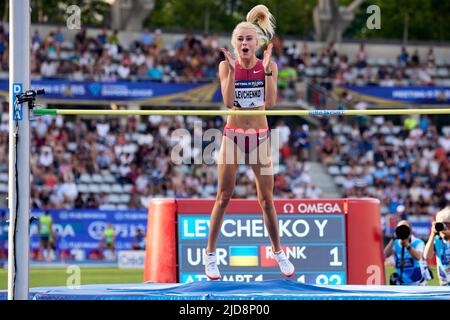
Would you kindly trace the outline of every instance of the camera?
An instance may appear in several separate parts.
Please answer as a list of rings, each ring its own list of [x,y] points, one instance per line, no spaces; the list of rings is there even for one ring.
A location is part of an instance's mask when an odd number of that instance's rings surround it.
[[[446,230],[446,225],[444,223],[438,222],[436,223],[435,224],[435,230],[436,232],[440,232]]]
[[[399,225],[395,230],[395,235],[397,239],[399,239],[404,240],[409,238],[411,233],[411,229],[406,225]]]
[[[21,104],[27,102],[33,102],[38,95],[45,95],[45,90],[43,89],[40,89],[36,90],[29,90],[23,93],[18,94],[16,95],[17,101],[17,103]]]
[[[390,286],[391,285],[398,285],[400,281],[400,278],[398,273],[396,272],[392,274],[391,275],[389,279]]]

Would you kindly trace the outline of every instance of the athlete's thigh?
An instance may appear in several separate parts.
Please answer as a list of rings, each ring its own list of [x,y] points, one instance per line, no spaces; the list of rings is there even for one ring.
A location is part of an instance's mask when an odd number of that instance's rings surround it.
[[[249,163],[255,175],[256,183],[258,190],[263,190],[267,189],[269,190],[273,190],[274,181],[273,174],[273,165],[270,148],[270,143],[268,139],[263,142],[249,154]]]
[[[267,138],[262,142],[250,151],[248,155],[247,156],[247,163],[251,165],[255,165],[256,164],[261,166],[262,167],[268,167],[268,168],[272,166],[272,162],[270,146],[270,140]]]
[[[219,152],[217,164],[218,176],[218,191],[229,191],[233,189],[235,184],[238,167],[238,152],[237,148],[232,140],[224,136],[222,140],[222,144]]]
[[[240,149],[244,146],[239,147],[234,141],[233,139],[227,136],[223,136],[221,145],[217,161],[218,164],[244,164],[246,155],[243,149]],[[242,143],[239,141],[238,139],[238,143]]]

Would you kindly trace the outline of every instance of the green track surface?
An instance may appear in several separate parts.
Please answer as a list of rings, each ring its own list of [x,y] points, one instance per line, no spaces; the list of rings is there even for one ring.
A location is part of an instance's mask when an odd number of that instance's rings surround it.
[[[116,267],[81,267],[81,285],[90,284],[127,283],[143,283],[143,269],[120,269]],[[68,280],[74,273],[67,273],[68,269],[64,268],[30,268],[30,288],[34,287],[49,286],[66,286]],[[0,269],[0,290],[7,290],[7,269]]]
[[[142,283],[143,277],[143,270],[113,268],[109,267],[81,267],[81,285],[90,284],[126,283]],[[73,274],[68,274],[66,268],[32,268],[30,271],[30,287],[55,286],[66,286],[68,279]],[[7,290],[7,269],[0,269],[0,290]],[[439,285],[436,275],[436,268],[431,266],[435,278],[428,283],[430,285]],[[388,277],[395,271],[393,267],[386,267],[386,283],[389,283]]]
[[[429,281],[428,280],[428,285],[435,286],[439,286],[439,281],[437,277],[437,275],[436,266],[430,266],[430,268],[433,274],[433,279]],[[389,278],[391,274],[395,272],[395,268],[390,266],[386,266],[386,283],[389,284]]]

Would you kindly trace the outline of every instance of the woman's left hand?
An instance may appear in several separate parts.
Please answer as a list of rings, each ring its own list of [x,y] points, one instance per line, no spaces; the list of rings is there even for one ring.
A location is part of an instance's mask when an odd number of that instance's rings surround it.
[[[267,48],[264,52],[263,61],[263,66],[266,73],[268,73],[272,71],[270,68],[271,59],[272,53],[273,44],[271,43],[270,42]]]

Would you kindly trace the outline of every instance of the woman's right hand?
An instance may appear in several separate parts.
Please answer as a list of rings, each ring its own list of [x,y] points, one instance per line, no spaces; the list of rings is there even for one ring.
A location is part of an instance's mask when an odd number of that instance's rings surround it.
[[[227,61],[229,65],[231,71],[234,71],[235,61],[235,60],[232,55],[227,49],[223,48],[220,48],[221,52],[224,54],[225,58]]]
[[[435,227],[436,222],[434,222],[436,221],[432,222],[430,233],[430,237],[432,237],[434,239],[435,236],[438,235],[438,231],[437,233]]]

